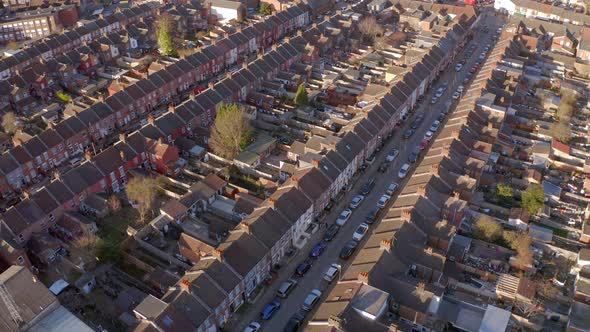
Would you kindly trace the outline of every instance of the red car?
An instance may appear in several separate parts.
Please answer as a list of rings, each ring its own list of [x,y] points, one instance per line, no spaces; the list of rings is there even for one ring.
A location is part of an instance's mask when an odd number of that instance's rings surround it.
[[[420,143],[419,148],[420,150],[424,150],[428,145],[429,141],[428,143],[428,140],[425,139]]]

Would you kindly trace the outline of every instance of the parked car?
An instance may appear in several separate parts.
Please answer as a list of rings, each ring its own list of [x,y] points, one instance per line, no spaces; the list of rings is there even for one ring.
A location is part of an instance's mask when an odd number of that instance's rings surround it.
[[[358,245],[357,241],[351,240],[341,249],[339,256],[342,259],[348,259],[353,254],[356,249]]]
[[[365,196],[369,194],[375,185],[375,178],[372,177],[367,180],[367,181],[363,186],[360,193]]]
[[[397,189],[398,185],[396,182],[391,182],[393,183],[390,183],[386,190],[386,194],[392,196],[396,189]]]
[[[303,314],[302,314],[298,312],[291,317],[285,326],[283,330],[285,332],[294,332],[298,331],[301,326],[301,325],[305,318]]]
[[[323,277],[323,279],[329,282],[332,282],[340,272],[341,270],[341,265],[339,264],[334,263],[332,264],[331,264],[327,271],[325,273]]]
[[[390,165],[390,162],[385,161],[381,163],[378,170],[379,172],[384,173],[386,172]]]
[[[365,223],[370,224],[374,223],[376,218],[379,211],[378,209],[373,209],[367,213],[366,217],[365,218]]]
[[[279,300],[276,299],[266,305],[261,313],[261,317],[263,320],[267,320],[271,318],[274,314],[274,313],[280,309],[280,304]]]
[[[316,305],[320,298],[322,294],[322,292],[317,289],[313,289],[308,295],[304,301],[303,306],[302,304],[302,309],[306,311],[311,311],[315,305]]]
[[[415,147],[411,153],[410,153],[408,157],[408,161],[411,163],[415,163],[419,157],[420,152],[421,150],[419,146],[417,147]]]
[[[419,146],[420,151],[421,150],[425,150],[428,145],[429,141],[425,139],[423,140],[422,140]]]
[[[374,162],[376,158],[374,154],[372,155],[365,160],[367,164],[372,165]]]
[[[386,160],[386,161],[391,162],[395,160],[399,153],[400,152],[396,149],[394,149],[387,155]]]
[[[326,245],[324,242],[320,242],[314,246],[310,252],[309,256],[312,258],[317,258],[323,254],[327,246]]]
[[[459,85],[456,91],[460,93],[462,93],[464,91],[464,87],[463,85]]]
[[[292,279],[288,279],[280,285],[278,290],[277,291],[277,295],[282,298],[286,298],[291,291],[296,287],[298,283],[296,280]]]
[[[409,170],[410,166],[408,163],[406,163],[402,165],[399,172],[398,173],[398,177],[401,178],[405,178]]]
[[[391,196],[390,196],[386,194],[382,195],[377,203],[377,207],[381,209],[384,208],[391,198]]]
[[[444,81],[440,86],[440,89],[444,90],[442,91],[446,90],[449,84],[449,82],[448,81]]]
[[[353,240],[354,240],[358,242],[362,240],[366,234],[369,228],[369,225],[365,223],[361,223],[357,228],[353,234]]]
[[[313,262],[313,260],[309,258],[303,262],[298,265],[295,272],[296,272],[296,274],[300,276],[304,276],[309,270],[312,266]]]
[[[457,63],[459,64],[456,64],[455,69],[456,72],[458,72],[462,69],[463,65],[461,63]]]
[[[436,104],[438,102],[438,98],[435,96],[434,95],[431,99],[431,104]]]
[[[352,210],[348,209],[350,208],[345,208],[341,213],[339,217],[337,218],[336,223],[339,226],[343,226],[349,219],[352,214]]]
[[[440,122],[438,121],[434,121],[431,126],[429,130],[433,132],[436,132],[438,129],[440,125]]]
[[[458,92],[454,92],[452,96],[452,99],[456,99],[455,100],[459,99],[461,94]]]
[[[414,134],[414,130],[413,129],[409,129],[405,131],[403,137],[404,139],[408,139]]]
[[[256,332],[260,331],[261,327],[260,323],[253,321],[244,329],[244,332]]]
[[[364,199],[364,196],[362,195],[356,195],[351,201],[350,205],[349,205],[351,209],[356,209],[361,204]]]
[[[324,233],[323,241],[330,241],[335,237],[341,227],[336,224],[332,224],[327,230],[325,234]]]
[[[426,132],[424,137],[423,140],[427,140],[428,142],[432,139],[434,132],[433,132],[429,130],[429,131]]]

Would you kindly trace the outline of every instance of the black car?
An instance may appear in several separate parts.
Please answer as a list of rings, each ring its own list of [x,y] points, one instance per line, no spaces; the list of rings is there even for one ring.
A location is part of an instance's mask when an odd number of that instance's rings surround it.
[[[357,241],[351,240],[342,248],[340,253],[339,256],[342,259],[349,259],[356,249],[358,245]]]
[[[301,324],[305,318],[303,314],[299,312],[298,312],[292,316],[289,320],[285,326],[283,330],[285,332],[294,332],[298,331],[301,326]]]
[[[386,162],[386,161],[382,163],[381,163],[379,167],[378,171],[382,173],[386,172],[390,165],[390,162]]]
[[[367,214],[365,218],[365,222],[370,225],[371,224],[375,222],[377,215],[379,211],[378,209],[373,209]]]
[[[441,113],[437,116],[437,119],[436,120],[440,122],[442,122],[442,121],[444,118],[445,114]]]
[[[375,185],[375,178],[369,178],[366,183],[365,183],[361,189],[360,193],[365,196],[369,194]]]
[[[408,157],[408,161],[411,163],[415,163],[417,160],[419,156],[420,152],[420,148],[418,147],[416,147],[410,154]]]
[[[313,262],[313,260],[309,258],[297,266],[295,273],[300,276],[304,276],[309,270],[312,266]]]
[[[329,212],[333,207],[334,205],[334,203],[331,199],[329,202],[324,209],[324,210]]]
[[[324,241],[328,242],[332,240],[336,235],[338,232],[340,228],[341,227],[335,224],[332,224],[327,230],[323,238]]]

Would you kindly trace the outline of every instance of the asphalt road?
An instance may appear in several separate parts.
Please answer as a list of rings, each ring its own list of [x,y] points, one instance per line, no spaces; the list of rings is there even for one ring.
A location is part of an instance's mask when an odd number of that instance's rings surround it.
[[[266,304],[273,299],[277,289],[282,282],[291,277],[295,267],[306,257],[311,247],[319,241],[325,230],[320,230],[314,241],[310,241],[303,252],[289,265],[281,268],[280,275],[248,312],[240,318],[240,322],[235,325],[237,331],[241,331],[251,321],[261,322],[263,331],[281,331],[292,315],[299,311],[304,300],[311,291],[316,288],[322,291],[322,301],[329,292],[336,281],[329,284],[323,280],[324,273],[332,263],[341,264],[344,270],[353,260],[354,256],[345,261],[339,259],[340,250],[351,238],[358,225],[364,222],[366,215],[375,207],[378,200],[391,182],[397,182],[401,187],[413,173],[413,166],[404,180],[398,178],[397,174],[401,166],[407,162],[407,158],[413,149],[419,145],[432,124],[436,119],[442,106],[449,101],[453,101],[450,111],[454,110],[456,103],[451,97],[466,75],[487,43],[491,43],[491,38],[497,27],[494,16],[485,21],[489,24],[489,33],[477,32],[472,42],[465,46],[465,51],[474,40],[479,45],[462,70],[458,72],[454,71],[455,63],[451,64],[423,98],[421,103],[402,127],[396,129],[395,133],[377,155],[375,162],[358,178],[353,187],[325,219],[328,224],[333,224],[343,208],[347,207],[352,197],[359,193],[360,189],[369,177],[375,177],[377,181],[375,186],[359,207],[355,209],[352,216],[335,237],[328,245],[323,255],[318,258],[304,277],[294,277],[298,282],[297,286],[286,299],[281,299],[281,307],[269,321],[260,320],[260,313]],[[377,169],[388,153],[395,148],[401,151],[386,173],[379,173]],[[413,136],[406,140],[402,138],[403,133],[412,121],[419,114],[424,114],[424,120],[416,131]],[[449,83],[448,88],[436,104],[430,104],[431,98],[438,87],[445,81]],[[359,244],[360,249],[368,237],[368,233]],[[392,204],[398,193],[398,189],[387,206]],[[381,221],[382,213],[369,231]],[[462,53],[455,58],[457,62],[463,58]],[[306,315],[307,320],[313,316],[313,312]],[[444,120],[439,129],[444,125]]]

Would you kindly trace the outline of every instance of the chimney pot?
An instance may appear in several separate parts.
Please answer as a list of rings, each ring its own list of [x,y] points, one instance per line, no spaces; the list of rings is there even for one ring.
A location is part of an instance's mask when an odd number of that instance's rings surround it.
[[[248,69],[249,65],[247,61],[246,61],[242,63],[242,68],[244,69]]]
[[[392,241],[389,239],[385,239],[381,241],[380,245],[380,249],[385,251],[390,252],[392,244]]]
[[[419,186],[418,191],[418,195],[420,195],[422,197],[426,197],[426,186]]]
[[[411,219],[411,209],[406,209],[408,210],[403,210],[402,215],[402,220],[409,222]]]
[[[365,284],[368,284],[369,280],[369,273],[367,272],[360,272],[358,275],[357,280]]]
[[[319,167],[319,160],[317,159],[312,159],[311,162],[314,167]]]
[[[460,134],[459,130],[455,129],[453,130],[452,131],[452,137],[456,139],[459,138],[459,134]]]
[[[85,159],[88,161],[90,161],[92,157],[92,152],[91,154],[90,150],[86,150],[85,155]]]
[[[208,88],[213,89],[215,84],[213,82],[209,82],[208,84]]]
[[[223,260],[223,251],[222,251],[218,249],[213,249],[212,253],[214,257],[215,257],[219,260]]]
[[[124,133],[120,133],[119,136],[119,140],[122,142],[126,142],[127,135]]]
[[[188,291],[190,288],[191,283],[186,279],[184,279],[180,282],[180,286],[182,290]]]
[[[439,175],[440,167],[440,165],[438,164],[435,164],[431,165],[431,174],[435,175]]]
[[[153,125],[155,121],[155,120],[154,116],[150,114],[147,118],[148,122],[149,123]]]
[[[168,105],[168,111],[173,112],[175,111],[175,106],[171,104],[172,105]]]
[[[248,234],[251,234],[251,226],[250,224],[246,222],[242,222],[240,225],[241,229]]]

